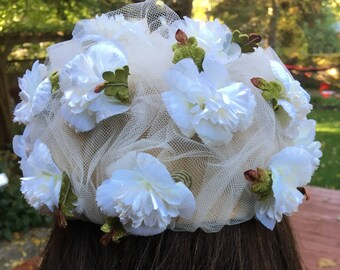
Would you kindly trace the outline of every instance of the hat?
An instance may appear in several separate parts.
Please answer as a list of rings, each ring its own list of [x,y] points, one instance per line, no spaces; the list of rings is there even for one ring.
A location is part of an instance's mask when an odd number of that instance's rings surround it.
[[[255,217],[271,230],[283,217],[297,211],[304,198],[304,186],[309,183],[321,156],[320,143],[315,141],[315,121],[306,118],[312,108],[309,95],[291,75],[271,48],[262,49],[259,45],[261,37],[255,34],[247,35],[230,29],[218,20],[206,22],[187,18],[181,19],[161,1],[147,1],[142,3],[129,5],[115,11],[78,22],[74,29],[72,39],[47,48],[48,59],[44,64],[37,62],[19,80],[21,102],[15,108],[14,121],[26,124],[23,135],[13,137],[14,152],[21,158],[20,162],[23,173],[21,190],[29,204],[44,214],[56,214],[61,226],[67,226],[67,219],[79,219],[101,224],[104,232],[117,232],[114,241],[125,235],[155,235],[167,229],[192,232],[199,228],[207,232],[217,232],[227,225],[239,224]]]

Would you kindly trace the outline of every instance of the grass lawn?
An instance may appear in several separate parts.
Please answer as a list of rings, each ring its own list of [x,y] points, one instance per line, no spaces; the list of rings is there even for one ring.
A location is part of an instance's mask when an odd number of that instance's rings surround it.
[[[312,180],[311,185],[335,189],[340,189],[340,119],[340,106],[339,109],[334,108],[332,109],[327,109],[315,108],[309,116],[308,114],[308,118],[317,120],[317,128],[316,139],[322,143],[322,147],[323,157],[321,158],[320,165],[318,169],[315,173]]]

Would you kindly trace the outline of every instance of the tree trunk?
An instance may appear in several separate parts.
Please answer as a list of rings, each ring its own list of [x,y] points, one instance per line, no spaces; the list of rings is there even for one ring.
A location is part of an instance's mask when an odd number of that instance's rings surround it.
[[[276,45],[276,40],[277,24],[279,15],[279,10],[277,5],[276,0],[271,0],[273,12],[272,15],[270,19],[269,28],[269,35],[268,40],[269,46],[271,46],[274,50]]]
[[[193,0],[182,0],[182,14],[180,15],[185,16],[191,17],[192,13],[192,6],[193,6],[192,4]]]
[[[13,116],[12,112],[12,108],[11,104],[12,104],[9,92],[10,91],[5,71],[3,66],[1,66],[0,69],[0,109],[0,149],[4,149],[8,147],[10,147],[12,138],[12,120]]]

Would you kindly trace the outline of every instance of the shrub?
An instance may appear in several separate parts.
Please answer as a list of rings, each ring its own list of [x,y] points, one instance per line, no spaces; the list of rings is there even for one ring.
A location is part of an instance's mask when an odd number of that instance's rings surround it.
[[[0,165],[9,178],[9,185],[0,191],[0,239],[4,239],[11,240],[12,236],[12,232],[28,231],[30,228],[40,226],[47,225],[51,219],[50,217],[41,216],[35,209],[29,206],[23,197],[20,191],[20,171],[17,158],[13,153],[8,150],[2,150],[0,153]]]

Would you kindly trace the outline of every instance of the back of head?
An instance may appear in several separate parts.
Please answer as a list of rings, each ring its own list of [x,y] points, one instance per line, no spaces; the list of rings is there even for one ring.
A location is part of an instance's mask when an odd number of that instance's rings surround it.
[[[111,269],[121,270],[130,269],[152,270],[195,269],[213,270],[224,269],[237,270],[241,269],[248,270],[261,270],[265,269],[286,270],[297,270],[302,269],[298,253],[288,219],[284,218],[281,223],[277,224],[273,231],[269,231],[254,219],[237,225],[225,226],[219,233],[206,233],[200,229],[194,232],[175,232],[167,230],[160,234],[153,236],[129,236],[123,239],[117,244],[113,243],[106,248],[98,243],[102,235],[98,225],[89,222],[79,221],[70,221],[66,229],[61,229],[56,223],[44,254],[44,258],[40,267],[41,270],[52,270],[56,269],[71,270],[77,269],[86,270],[100,269],[104,270]]]
[[[231,267],[249,269],[270,269],[276,263],[283,266],[299,264],[287,221],[276,227],[276,223],[296,211],[304,198],[304,186],[309,182],[319,163],[320,143],[315,141],[315,121],[306,118],[311,109],[309,95],[291,75],[272,49],[259,48],[261,37],[255,34],[247,35],[230,29],[217,20],[208,22],[198,21],[187,18],[181,19],[161,1],[149,0],[142,3],[129,5],[119,10],[77,23],[71,40],[48,47],[48,59],[44,65],[37,62],[19,81],[22,101],[15,109],[14,120],[27,125],[23,135],[14,137],[14,150],[20,158],[23,174],[21,190],[29,204],[44,214],[54,214],[63,232],[56,228],[52,235],[43,265],[45,269],[60,264],[49,260],[61,261],[64,269],[70,264],[93,266],[112,260],[112,268],[131,264],[131,269],[168,268],[183,264],[185,269]],[[107,250],[98,246],[98,237]],[[105,260],[101,254],[111,254]],[[121,243],[109,245],[109,241]]]

